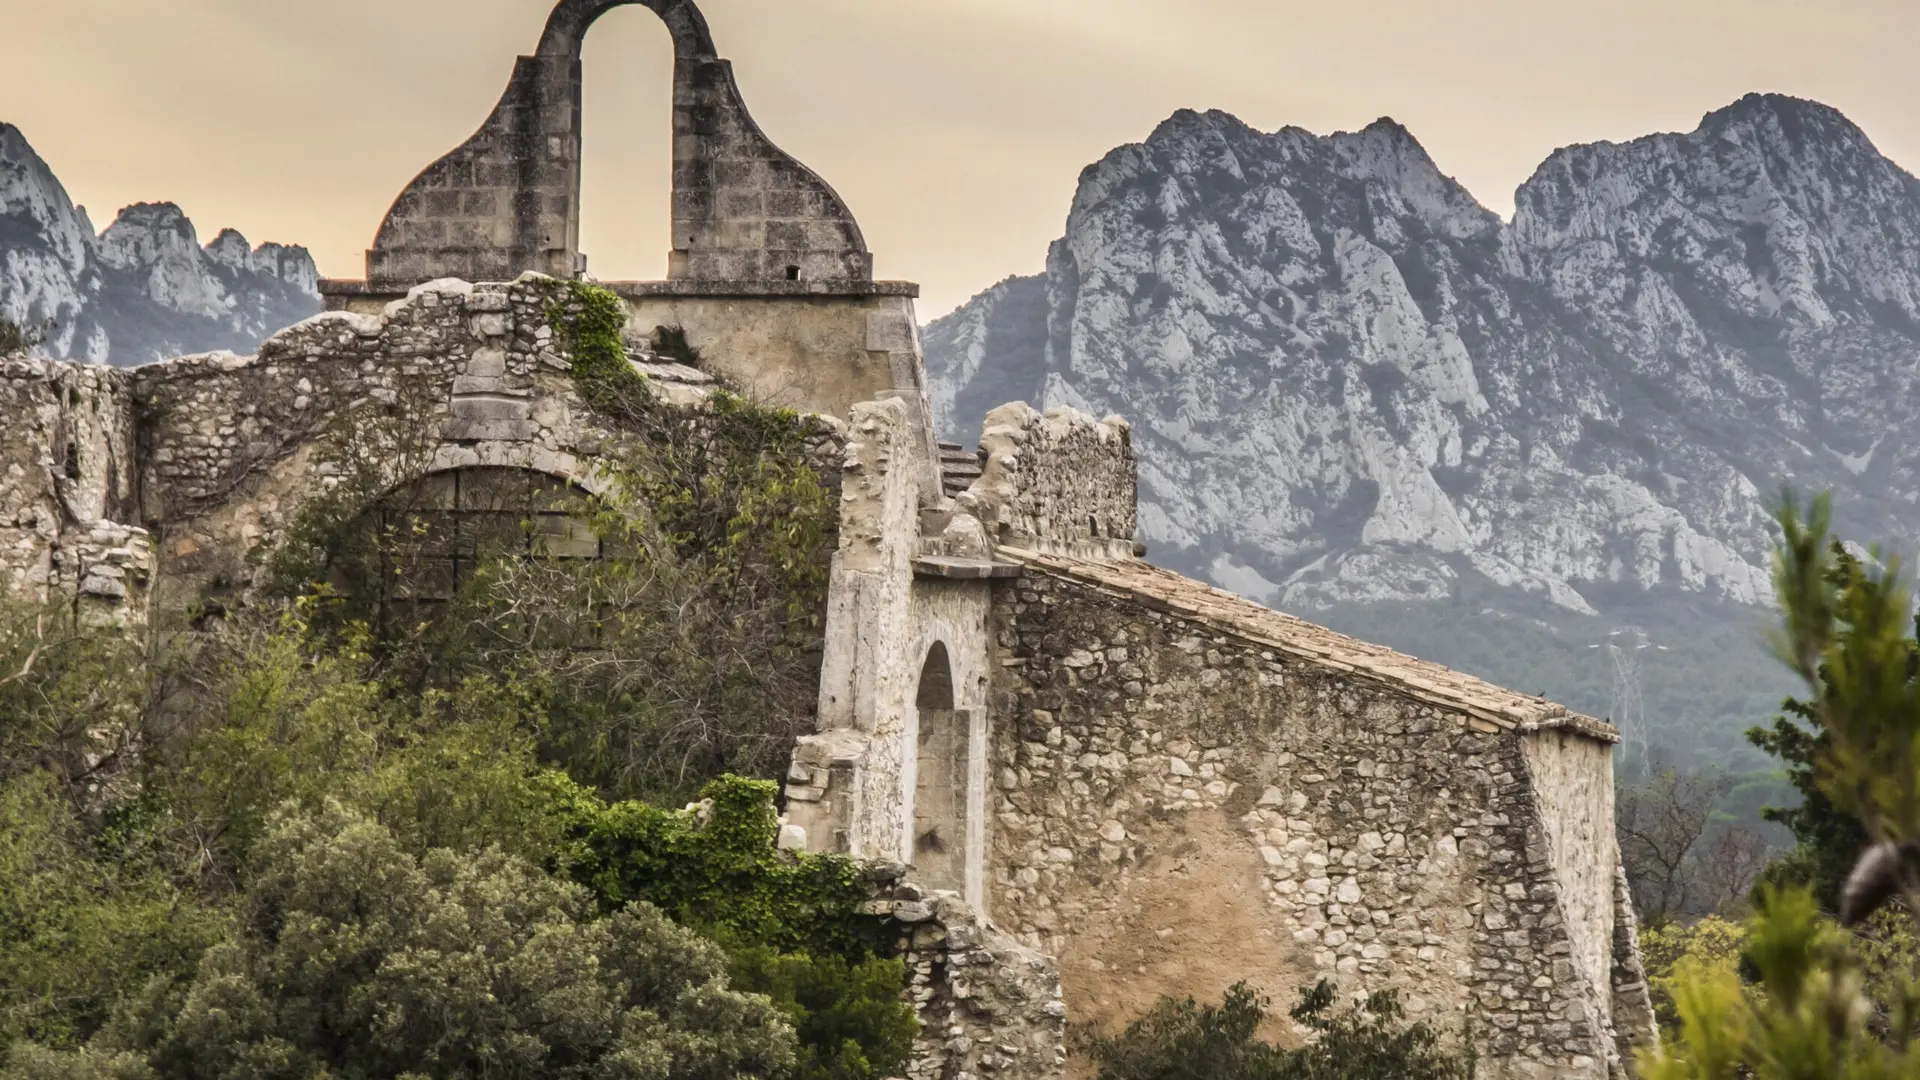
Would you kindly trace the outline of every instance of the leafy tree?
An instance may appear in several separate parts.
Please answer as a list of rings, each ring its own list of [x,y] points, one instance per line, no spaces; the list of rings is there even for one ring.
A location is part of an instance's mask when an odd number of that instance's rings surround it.
[[[1408,1024],[1393,992],[1376,992],[1359,1005],[1334,1010],[1335,990],[1325,979],[1304,992],[1289,1016],[1316,1036],[1310,1044],[1298,1050],[1281,1049],[1258,1039],[1255,1034],[1266,1016],[1267,1001],[1241,982],[1228,990],[1220,1006],[1201,1006],[1192,999],[1165,999],[1117,1038],[1095,1040],[1092,1053],[1100,1065],[1099,1080],[1371,1080],[1389,1076],[1405,1080],[1470,1080],[1476,1063],[1470,1043],[1459,1051],[1447,1047],[1439,1032],[1424,1023]]]
[[[35,1040],[53,1047],[70,1046],[91,1036],[103,1024],[128,984],[188,967],[223,925],[220,913],[177,884],[166,853],[140,843],[141,831],[124,818],[93,828],[76,813],[56,774],[40,770],[0,782],[0,1061],[13,1040]]]
[[[1690,923],[1675,920],[1664,924],[1644,926],[1639,935],[1646,975],[1655,1015],[1664,1037],[1671,1038],[1677,1034],[1680,1020],[1673,996],[1676,981],[1682,971],[1690,973],[1703,971],[1718,975],[1737,972],[1747,941],[1747,925],[1714,915],[1709,915]]]
[[[138,644],[122,633],[106,633],[81,621],[70,609],[16,602],[0,603],[0,779],[45,769],[59,777],[64,787],[76,794],[126,768],[129,749],[151,701],[147,664]]]
[[[635,802],[614,804],[582,816],[568,855],[576,879],[590,886],[607,908],[641,900],[712,936],[728,949],[739,985],[773,996],[799,1033],[801,1080],[870,1080],[903,1072],[919,1025],[904,997],[905,965],[890,957],[891,934],[885,920],[860,913],[859,905],[871,897],[871,885],[857,864],[842,856],[778,851],[774,783],[727,777],[709,784],[698,807],[676,813]]]
[[[912,1008],[903,1002],[904,966],[901,960],[869,956],[854,963],[832,954],[781,953],[767,946],[730,948],[730,972],[739,988],[768,995],[795,1028],[799,1042],[795,1080],[871,1080],[903,1074],[910,1058],[918,1026]]]
[[[316,815],[279,819],[259,847],[259,869],[233,934],[206,954],[191,981],[156,980],[118,1021],[94,1041],[92,1062],[132,1070],[122,1054],[139,1055],[158,1078],[338,1077],[639,1077],[723,1080],[782,1075],[793,1061],[793,1033],[767,999],[729,988],[720,950],[641,903],[600,915],[583,888],[547,876],[496,849],[474,856],[437,848],[415,859],[387,829],[335,804]],[[40,1072],[48,1057],[28,1054],[12,1070],[16,1077]]]

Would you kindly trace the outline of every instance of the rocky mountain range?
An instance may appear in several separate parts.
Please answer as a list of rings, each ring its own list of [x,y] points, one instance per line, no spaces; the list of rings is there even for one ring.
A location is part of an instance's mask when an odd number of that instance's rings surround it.
[[[202,247],[194,227],[177,206],[165,202],[128,206],[104,232],[97,234],[84,208],[75,206],[62,185],[16,127],[0,123],[0,317],[46,332],[42,348],[53,356],[128,366],[176,355],[220,349],[249,352],[273,332],[320,311],[317,268],[305,249],[269,243],[254,248],[241,234],[228,228]]]
[[[1260,132],[1222,112],[1183,112],[1087,169],[1044,275],[1006,280],[926,329],[929,375],[944,432],[975,434],[985,408],[1011,398],[1127,416],[1141,457],[1142,533],[1156,560],[1284,608],[1604,714],[1622,707],[1608,643],[1622,624],[1643,626],[1656,644],[1644,667],[1647,722],[1655,743],[1738,746],[1738,727],[1762,720],[1787,686],[1756,642],[1768,602],[1770,518],[1782,487],[1832,491],[1845,535],[1907,548],[1920,529],[1920,443],[1910,423],[1920,369],[1920,185],[1834,108],[1784,96],[1752,95],[1705,117],[1696,131],[1560,149],[1518,190],[1510,222],[1483,207],[1391,119],[1352,133]]]

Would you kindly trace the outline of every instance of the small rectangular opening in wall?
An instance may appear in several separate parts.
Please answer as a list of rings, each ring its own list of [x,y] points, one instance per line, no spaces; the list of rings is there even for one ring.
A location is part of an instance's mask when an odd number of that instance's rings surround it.
[[[796,265],[790,265],[786,267],[786,280],[791,281],[800,281],[801,268]]]

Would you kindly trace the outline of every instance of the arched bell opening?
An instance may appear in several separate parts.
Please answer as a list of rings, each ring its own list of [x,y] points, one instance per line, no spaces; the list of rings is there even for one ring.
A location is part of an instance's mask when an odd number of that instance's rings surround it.
[[[655,14],[639,6],[622,6],[599,18],[583,47],[581,175],[578,247],[589,275],[601,281],[648,281],[666,278],[672,230],[674,47]]]
[[[935,643],[929,650],[921,670],[915,702],[918,723],[917,770],[914,805],[913,862],[920,883],[933,890],[965,891],[970,841],[968,785],[971,745],[966,713],[956,709],[953,671],[945,643]]]

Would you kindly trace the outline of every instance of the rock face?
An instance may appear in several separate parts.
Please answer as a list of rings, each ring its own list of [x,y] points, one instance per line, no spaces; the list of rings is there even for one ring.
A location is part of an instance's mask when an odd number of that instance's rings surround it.
[[[304,249],[271,243],[254,249],[240,233],[228,229],[203,248],[190,221],[172,204],[139,204],[128,208],[98,237],[84,209],[74,206],[61,184],[17,128],[0,123],[0,316],[32,327],[53,323],[44,350],[57,357],[128,366],[212,348],[252,352],[269,334],[320,311],[315,263]]]
[[[1439,600],[1566,625],[1566,618],[1676,603],[1745,606],[1767,604],[1770,508],[1781,485],[1833,491],[1848,534],[1902,543],[1920,528],[1916,443],[1905,424],[1920,363],[1920,187],[1836,110],[1793,98],[1753,95],[1707,116],[1695,132],[1560,150],[1517,192],[1515,219],[1505,224],[1443,173],[1404,128],[1384,119],[1357,133],[1259,132],[1223,113],[1176,113],[1143,144],[1119,148],[1087,170],[1044,277],[1009,279],[927,329],[928,368],[943,432],[977,431],[981,403],[1015,397],[1129,417],[1141,462],[1141,532],[1157,560],[1266,601],[1328,617]]]

